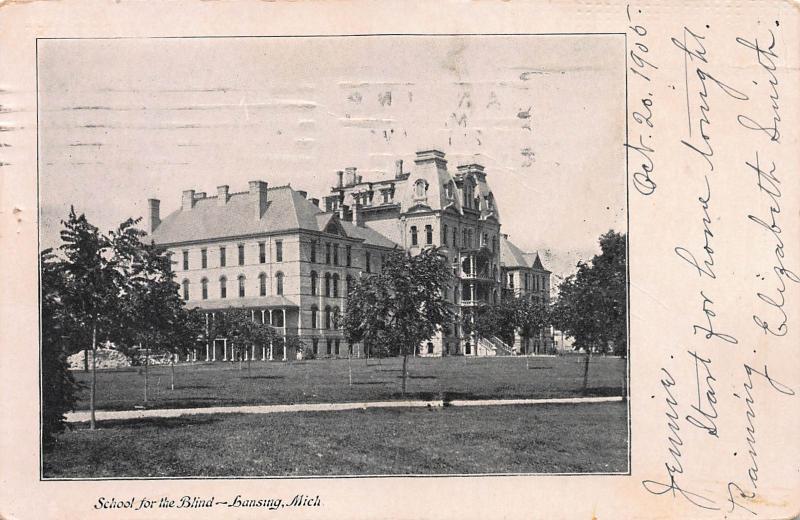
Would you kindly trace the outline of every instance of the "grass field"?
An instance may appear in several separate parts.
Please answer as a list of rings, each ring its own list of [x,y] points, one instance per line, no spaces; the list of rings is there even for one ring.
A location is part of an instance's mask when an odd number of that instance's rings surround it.
[[[216,476],[264,476],[499,473],[627,472],[627,407],[622,403],[418,409],[377,409],[341,412],[289,413],[262,415],[210,415],[180,418],[139,420],[135,422],[103,422],[100,430],[89,431],[85,424],[59,435],[55,450],[44,457],[44,477],[53,478]]]
[[[291,362],[253,362],[251,372],[237,363],[206,363],[179,365],[175,368],[175,390],[170,390],[170,369],[166,366],[149,367],[148,408],[173,408],[255,404],[277,404],[369,401],[397,399],[401,397],[401,358],[380,360],[352,359],[352,385],[349,384],[348,360],[312,360]],[[522,357],[472,358],[466,360],[462,357],[410,359],[407,398],[436,399],[533,398],[578,396],[582,394],[583,359],[580,355],[559,357],[532,357],[527,361]],[[101,410],[125,410],[144,405],[144,376],[140,367],[97,371],[97,408]],[[596,396],[622,395],[626,363],[624,359],[596,357],[591,360],[587,395]],[[81,393],[77,410],[87,410],[89,393],[87,388]],[[78,370],[74,374],[77,380],[88,385],[90,374]]]

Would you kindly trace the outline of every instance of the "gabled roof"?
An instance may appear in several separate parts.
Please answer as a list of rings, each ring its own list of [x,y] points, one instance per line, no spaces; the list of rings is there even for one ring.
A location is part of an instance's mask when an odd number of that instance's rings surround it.
[[[501,236],[500,245],[500,252],[501,266],[511,268],[529,268],[530,265],[525,257],[525,253],[504,236]]]
[[[524,252],[515,245],[503,234],[500,241],[500,250],[501,266],[508,268],[530,268],[544,271],[548,271],[543,266],[538,252]]]
[[[382,234],[375,230],[366,226],[358,226],[350,222],[345,221],[340,223],[344,229],[347,236],[364,240],[367,245],[380,246],[378,247],[393,248],[400,246]]]

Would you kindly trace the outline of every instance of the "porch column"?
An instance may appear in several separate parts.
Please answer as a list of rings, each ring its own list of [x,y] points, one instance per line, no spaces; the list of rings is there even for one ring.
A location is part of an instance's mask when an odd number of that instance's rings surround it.
[[[261,360],[264,361],[266,360],[266,348],[263,344],[262,347],[262,356]]]
[[[272,340],[270,340],[269,349],[269,360],[272,361],[274,360],[273,353],[273,344]]]
[[[206,345],[206,352],[205,361],[208,362],[209,360],[209,350],[210,352],[209,342],[207,342]]]
[[[223,361],[227,361],[228,360],[227,355],[227,340],[225,337],[223,340]]]
[[[281,309],[283,319],[282,324],[283,322],[283,336],[284,340],[283,345],[283,361],[287,361],[286,335],[286,314],[285,307]]]
[[[212,361],[215,362],[216,360],[216,338],[211,342],[213,347],[212,350]]]
[[[251,347],[251,360],[255,360],[255,346],[254,343]]]
[[[261,312],[261,322],[262,324],[266,323],[265,316],[265,310],[262,309],[260,312]]]

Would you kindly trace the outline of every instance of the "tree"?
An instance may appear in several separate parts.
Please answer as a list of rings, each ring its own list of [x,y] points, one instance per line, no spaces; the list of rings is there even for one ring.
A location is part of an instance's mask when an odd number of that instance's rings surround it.
[[[232,343],[232,350],[239,356],[241,370],[242,366],[242,360],[247,357],[248,378],[251,374],[251,363],[255,347],[264,347],[277,338],[277,334],[270,325],[254,321],[250,312],[244,309],[231,309],[224,312],[224,318],[225,334]],[[250,355],[245,356],[249,351]]]
[[[402,380],[402,394],[406,393],[408,373],[408,356],[414,354],[419,345],[428,340],[452,318],[452,312],[444,294],[452,273],[444,257],[434,247],[415,255],[397,250],[388,254],[380,273],[362,275],[354,284],[348,295],[348,304],[342,322],[346,340],[351,343],[363,341],[373,354],[381,345],[393,355],[401,355],[403,359]]]
[[[627,352],[627,338],[626,235],[611,230],[599,238],[601,253],[594,256],[589,263],[579,262],[576,273],[567,277],[559,286],[559,295],[553,307],[553,316],[554,324],[565,333],[575,339],[575,346],[582,348],[586,351],[584,374],[584,392],[587,386],[589,359],[592,352],[606,353],[610,347],[613,353],[624,356]]]
[[[78,338],[91,337],[92,363],[90,391],[90,428],[95,430],[96,366],[98,335],[109,329],[113,323],[114,310],[119,294],[117,282],[119,281],[111,257],[111,243],[109,238],[88,222],[84,214],[78,216],[72,206],[68,218],[62,222],[64,228],[61,232],[62,245],[59,247],[63,254],[64,289],[63,302],[72,322],[79,328]]]
[[[110,234],[116,269],[122,285],[119,313],[117,321],[121,336],[130,342],[139,344],[145,351],[144,370],[144,402],[148,400],[149,357],[153,351],[171,355],[171,389],[174,389],[174,367],[175,357],[195,347],[202,330],[190,318],[184,302],[180,297],[170,257],[167,250],[152,243],[144,245],[140,239],[147,234],[136,227],[138,220],[128,219]]]
[[[54,436],[65,429],[64,414],[73,409],[77,399],[77,392],[80,388],[70,373],[66,360],[65,343],[69,340],[72,330],[69,314],[65,310],[63,299],[66,287],[63,266],[58,258],[52,253],[52,249],[45,249],[40,255],[42,297],[41,312],[42,338],[42,438],[43,448],[48,452],[53,446],[55,441]]]

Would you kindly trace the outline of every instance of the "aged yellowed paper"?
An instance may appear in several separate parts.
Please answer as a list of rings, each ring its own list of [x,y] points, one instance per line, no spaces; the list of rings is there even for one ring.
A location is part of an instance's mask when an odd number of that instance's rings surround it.
[[[599,518],[793,518],[800,512],[799,371],[800,283],[798,8],[793,2],[685,3],[465,2],[148,2],[66,1],[4,3],[0,11],[0,149],[2,270],[7,283],[0,305],[2,434],[0,438],[1,518]]]

